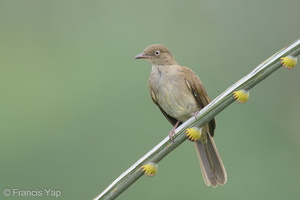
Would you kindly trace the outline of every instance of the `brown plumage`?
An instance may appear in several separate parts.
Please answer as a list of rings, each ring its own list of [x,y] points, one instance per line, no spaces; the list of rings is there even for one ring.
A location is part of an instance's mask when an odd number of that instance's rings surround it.
[[[196,112],[200,110],[210,102],[209,98],[202,83],[197,75],[189,68],[178,65],[174,57],[165,46],[157,43],[146,48],[143,52],[135,57],[137,59],[144,59],[152,64],[152,69],[148,84],[152,100],[156,104],[167,119],[174,126],[169,135],[171,139],[177,127],[182,123],[190,118]],[[227,182],[227,175],[223,164],[216,147],[213,138],[216,125],[213,118],[209,123],[200,128],[202,135],[200,140],[195,142],[195,146],[200,163],[204,180],[206,185],[216,187],[218,184],[223,185]]]

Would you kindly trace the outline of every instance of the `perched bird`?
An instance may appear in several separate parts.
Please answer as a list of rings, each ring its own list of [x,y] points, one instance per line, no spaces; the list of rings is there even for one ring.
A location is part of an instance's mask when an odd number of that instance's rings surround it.
[[[173,127],[169,134],[171,141],[176,128],[195,114],[210,102],[209,98],[202,83],[197,75],[189,68],[181,66],[177,63],[174,57],[164,45],[160,44],[155,44],[149,46],[141,53],[136,56],[135,59],[143,59],[149,62],[152,66],[151,74],[149,80],[148,85],[153,102],[156,104],[164,115],[173,126]],[[200,138],[194,142],[199,160],[204,181],[208,186],[211,185],[214,187],[225,184],[227,180],[227,175],[223,164],[213,139],[214,134],[214,130],[216,126],[214,118],[211,121],[199,129],[195,128],[194,130],[198,130]]]

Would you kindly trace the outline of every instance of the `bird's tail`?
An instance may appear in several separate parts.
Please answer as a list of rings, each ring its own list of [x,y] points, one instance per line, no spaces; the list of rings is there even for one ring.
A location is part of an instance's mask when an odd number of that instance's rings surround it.
[[[204,133],[207,134],[207,142],[204,143],[200,140],[195,142],[196,151],[197,153],[201,168],[204,181],[208,187],[209,186],[212,185],[213,187],[217,187],[217,185],[223,185],[226,183],[227,179],[227,174],[224,166],[215,144],[213,137],[208,133]]]

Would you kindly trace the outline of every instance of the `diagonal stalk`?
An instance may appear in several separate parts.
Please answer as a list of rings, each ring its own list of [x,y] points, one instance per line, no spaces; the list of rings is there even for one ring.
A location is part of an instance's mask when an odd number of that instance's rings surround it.
[[[249,90],[257,84],[259,83],[282,66],[280,58],[290,55],[296,57],[300,54],[300,38],[294,42],[273,55],[258,66],[247,75],[232,85],[198,113],[196,117],[192,117],[175,130],[174,143],[170,141],[168,136],[164,139],[123,173],[115,180],[102,192],[98,196],[93,199],[96,200],[103,200],[114,199],[124,191],[139,178],[143,175],[141,168],[144,165],[150,162],[157,163],[187,139],[184,133],[186,129],[195,126],[200,127],[207,123],[219,113],[232,103],[234,100],[232,92],[242,89]]]

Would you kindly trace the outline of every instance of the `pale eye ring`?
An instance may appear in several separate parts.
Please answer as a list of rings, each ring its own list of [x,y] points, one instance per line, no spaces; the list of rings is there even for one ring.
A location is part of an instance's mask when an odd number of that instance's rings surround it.
[[[160,51],[156,51],[155,54],[156,56],[160,55]]]

